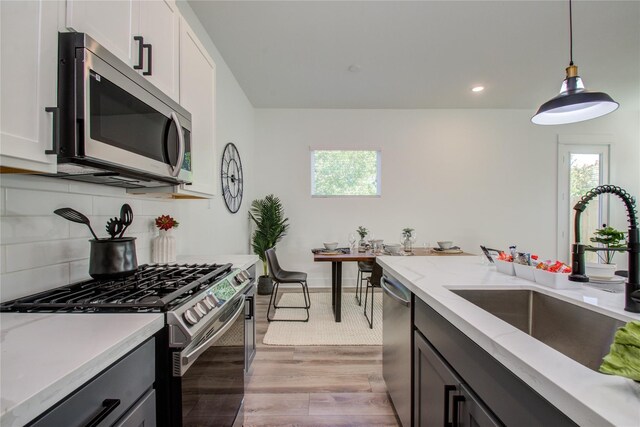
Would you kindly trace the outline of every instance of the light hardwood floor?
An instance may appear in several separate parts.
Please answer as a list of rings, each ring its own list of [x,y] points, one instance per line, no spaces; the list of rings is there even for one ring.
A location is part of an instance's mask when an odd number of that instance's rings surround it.
[[[262,426],[391,426],[395,427],[399,425],[388,397],[385,384],[382,378],[382,348],[377,346],[268,346],[261,343],[268,327],[266,316],[269,296],[257,295],[257,353],[247,379],[245,402],[245,427]],[[354,298],[353,290],[345,290],[344,298]]]

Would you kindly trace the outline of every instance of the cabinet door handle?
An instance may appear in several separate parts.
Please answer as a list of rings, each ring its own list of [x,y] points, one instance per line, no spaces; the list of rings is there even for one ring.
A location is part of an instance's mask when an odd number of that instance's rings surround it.
[[[453,423],[449,421],[450,407],[449,408],[450,394],[451,392],[456,390],[456,386],[454,385],[445,385],[444,388],[444,427],[452,427]]]
[[[60,146],[60,112],[59,107],[45,107],[45,111],[52,114],[53,123],[52,130],[52,149],[48,150],[45,150],[45,154],[59,154]]]
[[[144,40],[142,36],[134,36],[134,40],[138,42],[138,64],[133,66],[134,69],[139,70],[143,69],[143,52]]]
[[[145,76],[151,76],[152,74],[152,45],[150,44],[143,44],[141,48],[146,49],[148,50],[147,63],[147,71],[144,71],[143,74]]]
[[[453,408],[452,423],[453,427],[457,427],[459,424],[458,414],[459,408],[459,403],[464,402],[465,400],[464,396],[459,395],[455,395],[454,397],[453,395]]]
[[[96,427],[121,403],[120,399],[105,399],[102,404],[102,408],[100,412],[91,420],[84,427]]]

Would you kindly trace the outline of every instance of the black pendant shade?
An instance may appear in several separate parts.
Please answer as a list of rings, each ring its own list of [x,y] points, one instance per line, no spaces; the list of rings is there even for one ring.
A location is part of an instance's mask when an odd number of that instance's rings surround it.
[[[541,125],[552,125],[572,123],[588,120],[599,117],[614,111],[618,108],[619,104],[612,99],[609,95],[603,92],[594,92],[586,90],[580,77],[572,74],[577,74],[577,66],[571,66],[567,68],[567,77],[563,83],[560,94],[541,105],[535,116],[531,119],[533,123]]]
[[[573,49],[572,42],[572,17],[571,0],[569,0],[570,30],[570,65],[566,69],[566,77],[563,83],[559,94],[555,97],[541,105],[531,120],[534,124],[545,125],[553,125],[573,123],[588,120],[608,114],[616,110],[620,105],[604,92],[594,92],[586,90],[582,81],[578,74],[577,66],[573,65],[572,53]]]

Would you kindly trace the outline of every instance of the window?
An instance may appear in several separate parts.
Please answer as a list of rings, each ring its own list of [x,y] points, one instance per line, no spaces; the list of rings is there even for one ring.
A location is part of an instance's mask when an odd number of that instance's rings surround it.
[[[371,196],[380,196],[380,151],[370,150],[311,150],[311,194],[315,197]]]
[[[608,183],[609,145],[589,145],[559,144],[559,152],[558,161],[559,165],[558,212],[558,257],[563,260],[570,261],[570,248],[575,240],[574,233],[574,224],[575,212],[573,208],[583,195],[592,188]],[[581,216],[581,235],[579,240],[583,243],[590,244],[589,239],[597,228],[601,228],[602,224],[608,223],[608,195],[602,195],[589,203]],[[586,262],[598,262],[598,256],[592,252],[586,252]]]

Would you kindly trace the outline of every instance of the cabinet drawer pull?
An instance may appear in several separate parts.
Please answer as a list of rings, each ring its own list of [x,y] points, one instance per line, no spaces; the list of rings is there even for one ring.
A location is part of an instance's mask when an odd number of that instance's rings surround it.
[[[452,423],[453,427],[457,427],[459,424],[459,414],[458,416],[459,408],[459,403],[464,402],[465,400],[464,396],[459,395],[455,395],[454,397],[453,395],[453,408]]]
[[[453,423],[449,421],[450,407],[450,393],[457,390],[455,385],[445,385],[444,388],[444,427],[452,427]]]
[[[144,40],[142,36],[134,36],[134,40],[138,42],[138,64],[133,66],[134,69],[139,70],[143,69],[143,52]]]
[[[60,112],[59,107],[45,107],[45,111],[52,114],[53,118],[52,133],[52,149],[48,150],[45,150],[45,154],[59,154],[60,146]]]
[[[120,405],[121,402],[120,399],[105,399],[102,404],[102,408],[100,412],[91,420],[84,427],[95,427],[99,425],[116,407]]]
[[[147,70],[142,73],[145,76],[151,76],[152,74],[152,45],[150,44],[143,44],[141,48],[146,49],[148,50],[147,63]]]

